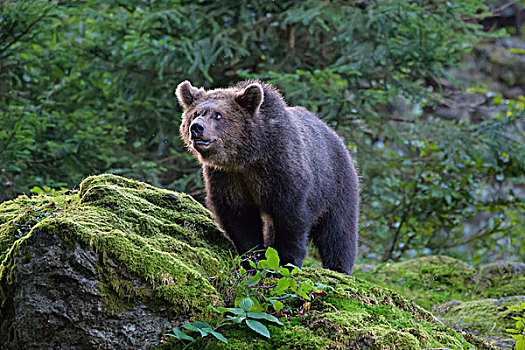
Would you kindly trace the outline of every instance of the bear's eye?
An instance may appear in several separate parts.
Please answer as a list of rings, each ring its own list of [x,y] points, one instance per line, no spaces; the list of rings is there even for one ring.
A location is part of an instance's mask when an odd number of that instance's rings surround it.
[[[198,114],[197,112],[194,112],[191,118],[192,120],[197,118]]]
[[[217,120],[221,120],[223,118],[221,114],[217,112],[216,111],[213,115],[213,119]]]

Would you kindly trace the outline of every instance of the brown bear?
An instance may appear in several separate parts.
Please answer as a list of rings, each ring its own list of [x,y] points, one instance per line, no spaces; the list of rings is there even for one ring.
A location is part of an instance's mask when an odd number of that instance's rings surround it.
[[[359,193],[357,173],[350,155],[341,138],[328,126],[313,114],[301,107],[288,107],[278,91],[270,85],[259,81],[244,81],[233,87],[206,91],[185,81],[177,87],[176,94],[183,111],[180,133],[190,152],[194,154],[202,164],[207,198],[205,202],[241,254],[255,247],[262,248],[265,244],[265,237],[274,237],[269,244],[278,251],[282,265],[289,263],[300,267],[307,252],[307,241],[310,236],[319,250],[324,267],[351,275],[357,249]]]

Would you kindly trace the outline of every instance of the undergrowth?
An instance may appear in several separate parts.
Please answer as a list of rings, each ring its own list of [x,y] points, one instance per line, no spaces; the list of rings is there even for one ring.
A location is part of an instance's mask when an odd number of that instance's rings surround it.
[[[256,333],[267,338],[272,338],[269,329],[263,322],[269,322],[279,325],[284,325],[279,319],[288,320],[293,316],[300,316],[313,311],[312,304],[321,303],[323,308],[327,307],[337,311],[335,307],[329,303],[317,297],[326,295],[345,292],[324,284],[314,282],[310,279],[303,276],[301,269],[290,264],[280,267],[280,261],[277,251],[269,246],[264,254],[265,259],[260,260],[256,263],[250,259],[252,254],[234,257],[232,254],[221,271],[208,279],[223,296],[226,304],[233,307],[215,307],[209,304],[208,308],[220,314],[216,321],[211,323],[200,321],[182,324],[183,331],[176,326],[165,336],[175,338],[187,343],[184,349],[195,343],[197,339],[212,336],[227,344],[228,340],[219,330],[226,326],[238,325],[240,327],[247,327]]]

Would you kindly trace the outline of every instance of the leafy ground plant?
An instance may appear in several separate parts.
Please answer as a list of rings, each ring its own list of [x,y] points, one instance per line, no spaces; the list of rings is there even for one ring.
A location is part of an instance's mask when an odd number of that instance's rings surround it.
[[[290,264],[281,268],[278,254],[275,249],[268,247],[264,254],[265,258],[256,263],[245,257],[234,257],[225,265],[225,269],[210,279],[224,294],[227,301],[229,292],[235,290],[235,297],[229,299],[233,307],[220,307],[216,308],[210,305],[208,308],[218,313],[222,316],[212,324],[200,321],[184,324],[180,327],[194,333],[202,338],[210,335],[227,344],[227,338],[217,330],[227,326],[244,325],[258,334],[267,338],[271,338],[271,334],[264,321],[279,325],[283,325],[279,318],[288,318],[293,315],[300,315],[308,313],[314,301],[319,300],[318,296],[326,295],[330,292],[341,292],[332,287],[317,283],[301,276],[301,269]],[[172,337],[185,341],[189,341],[186,348],[198,340],[175,326],[166,336]],[[334,307],[323,301],[324,306]]]
[[[510,310],[517,312],[521,314],[521,316],[517,316],[511,317],[516,321],[514,329],[506,329],[507,332],[511,333],[511,337],[517,340],[515,344],[516,350],[525,350],[525,303],[520,303],[522,304],[509,307]]]

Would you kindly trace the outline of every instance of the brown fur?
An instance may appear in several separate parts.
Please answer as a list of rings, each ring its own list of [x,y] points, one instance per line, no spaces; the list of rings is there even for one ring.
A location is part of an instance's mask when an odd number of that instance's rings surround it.
[[[259,82],[247,81],[230,88],[207,91],[195,88],[187,81],[179,85],[176,93],[184,112],[180,129],[182,138],[190,151],[202,162],[207,198],[207,205],[241,253],[257,246],[272,245],[278,250],[282,264],[291,263],[300,267],[306,254],[306,242],[310,235],[320,252],[325,267],[350,274],[353,266],[357,249],[357,232],[359,199],[357,174],[350,156],[342,140],[322,121],[302,107],[287,107],[278,91],[269,85]],[[192,138],[192,124],[195,132],[196,123],[203,127],[203,133]]]

